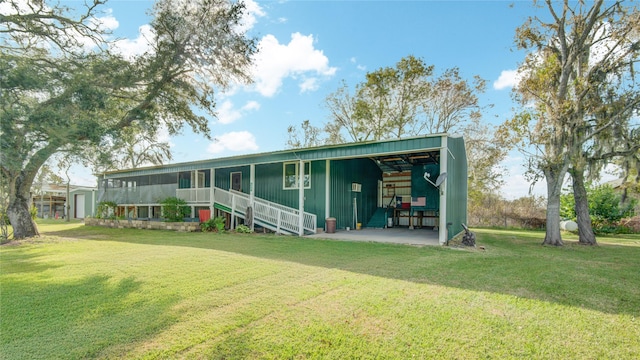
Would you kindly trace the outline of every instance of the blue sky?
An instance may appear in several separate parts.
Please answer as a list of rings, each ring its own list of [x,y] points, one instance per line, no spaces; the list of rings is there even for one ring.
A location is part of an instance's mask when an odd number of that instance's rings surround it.
[[[513,46],[514,30],[537,11],[530,1],[254,1],[246,2],[249,13],[246,22],[249,34],[259,40],[261,50],[256,59],[255,82],[252,86],[239,86],[218,98],[218,119],[210,119],[212,136],[219,140],[213,143],[187,129],[182,135],[170,138],[175,162],[189,161],[284,149],[287,138],[287,127],[309,119],[313,125],[321,127],[329,120],[323,106],[325,97],[338,88],[343,80],[351,87],[365,79],[366,72],[393,65],[403,57],[414,55],[435,66],[436,74],[453,67],[460,68],[462,76],[470,80],[475,74],[488,81],[487,91],[480,96],[481,106],[495,105],[484,110],[484,121],[497,124],[509,118],[515,105],[511,98],[514,71],[525,56]],[[140,35],[145,32],[149,19],[145,12],[153,5],[152,1],[111,1],[104,6],[103,20],[117,36],[125,39],[118,44],[124,53],[134,53],[145,47]],[[524,160],[516,151],[504,163],[506,184],[502,190],[504,196],[511,198],[528,195],[529,185],[522,176]],[[535,194],[545,194],[545,188],[540,183],[535,190]],[[69,6],[79,6],[80,2],[68,1]]]

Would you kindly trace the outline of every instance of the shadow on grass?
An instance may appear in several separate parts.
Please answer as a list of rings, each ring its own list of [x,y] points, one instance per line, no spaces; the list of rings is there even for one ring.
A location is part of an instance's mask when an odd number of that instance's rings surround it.
[[[167,246],[180,246],[229,252],[259,258],[291,262],[312,266],[341,269],[346,271],[406,281],[496,293],[551,302],[569,306],[582,307],[613,314],[624,313],[640,317],[640,279],[637,275],[640,247],[608,245],[587,247],[570,243],[560,248],[540,246],[545,233],[538,232],[482,230],[478,233],[478,243],[486,247],[486,251],[457,250],[438,247],[417,247],[389,244],[315,240],[287,236],[196,233],[189,234],[160,231],[84,227],[73,230],[61,231],[48,234],[85,239],[106,238],[110,241]]]
[[[0,327],[2,332],[1,347],[4,358],[25,358],[74,359],[110,356],[101,352],[118,343],[130,344],[137,341],[142,341],[165,327],[172,321],[169,309],[175,303],[175,299],[141,299],[133,302],[128,296],[140,292],[141,284],[130,277],[114,283],[108,276],[90,276],[77,280],[60,283],[47,283],[42,281],[24,280],[9,277],[2,281],[2,322]],[[34,347],[33,343],[38,343],[39,347]]]

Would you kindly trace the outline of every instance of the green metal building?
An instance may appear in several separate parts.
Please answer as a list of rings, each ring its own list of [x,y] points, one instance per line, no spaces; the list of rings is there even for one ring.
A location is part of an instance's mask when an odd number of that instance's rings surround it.
[[[225,215],[232,227],[240,221],[246,221],[282,233],[298,234],[314,233],[327,226],[327,219],[333,218],[337,229],[364,227],[413,226],[415,220],[439,230],[439,242],[443,244],[463,230],[461,224],[467,221],[467,161],[463,138],[440,134],[401,139],[356,143],[287,150],[109,172],[100,175],[97,202],[108,201],[117,203],[120,215],[136,218],[157,219],[162,217],[160,203],[165,198],[175,196],[186,200],[191,208],[191,218]]]

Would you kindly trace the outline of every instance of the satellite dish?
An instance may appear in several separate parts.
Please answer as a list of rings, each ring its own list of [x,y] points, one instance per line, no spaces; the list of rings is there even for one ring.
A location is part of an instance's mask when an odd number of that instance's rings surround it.
[[[430,183],[435,187],[439,188],[440,185],[445,181],[447,177],[447,173],[445,172],[440,174],[436,180],[435,184],[434,182],[430,180],[430,174],[427,172],[425,172],[424,177],[424,179]]]

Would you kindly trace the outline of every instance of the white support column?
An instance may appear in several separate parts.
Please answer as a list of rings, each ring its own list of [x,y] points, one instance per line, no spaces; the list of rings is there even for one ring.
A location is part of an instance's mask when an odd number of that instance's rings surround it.
[[[96,216],[95,210],[96,200],[96,190],[92,190],[92,203],[91,216],[94,217]]]
[[[331,178],[330,175],[330,164],[331,164],[329,159],[325,160],[326,165],[325,166],[325,219],[330,217],[331,216],[330,209],[330,192],[331,188],[330,183]]]
[[[250,167],[250,205],[252,209],[252,215],[255,219],[255,209],[254,205],[255,191],[255,164],[251,164]],[[251,219],[251,229],[253,232],[254,228],[254,219]]]
[[[299,189],[299,236],[304,236],[304,164],[303,160],[299,160],[299,182],[298,180]]]
[[[446,180],[440,185],[439,214],[439,244],[442,245],[446,244],[448,235],[447,232],[447,215],[446,217],[447,209],[447,182]],[[448,156],[448,152],[447,135],[443,135],[441,139],[440,158],[440,174],[447,172]]]
[[[195,184],[195,186],[192,191],[192,195],[194,191],[195,192],[195,196],[190,197],[195,200],[197,202],[199,201],[198,196],[198,190],[200,185],[199,182],[199,172],[198,170],[194,170],[192,173],[195,177],[195,179],[193,183]]]
[[[235,194],[231,194],[231,211],[230,228],[229,228],[230,230],[235,229],[235,206],[235,202],[236,196]]]
[[[210,202],[209,206],[211,214],[211,218],[215,217],[214,216],[213,212],[214,214],[215,194],[215,168],[211,168],[210,171]]]

